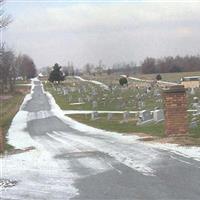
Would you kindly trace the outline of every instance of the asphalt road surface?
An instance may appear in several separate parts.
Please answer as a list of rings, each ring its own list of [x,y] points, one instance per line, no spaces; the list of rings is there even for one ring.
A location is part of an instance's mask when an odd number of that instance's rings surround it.
[[[65,187],[65,180],[73,180],[72,181],[66,181],[66,184],[70,184],[76,189],[76,195],[72,195],[72,199],[130,199],[167,199],[196,199],[200,200],[200,162],[166,151],[153,148],[139,141],[129,141],[115,135],[103,134],[96,132],[92,133],[72,127],[67,121],[65,122],[51,111],[52,107],[48,96],[43,93],[40,82],[35,81],[36,86],[33,91],[32,97],[22,109],[29,112],[29,117],[27,131],[33,139],[42,145],[56,163],[60,166],[56,171],[51,166],[47,166],[51,174],[51,179],[45,179],[52,183],[52,187],[40,188],[36,186],[33,194],[28,189],[15,195],[15,199],[25,199],[27,194],[27,199],[70,199],[66,192],[67,185]],[[39,183],[46,178],[46,173],[40,176],[30,171],[26,171],[27,175],[32,174],[32,179]],[[63,177],[55,176],[60,173]],[[53,188],[55,183],[57,188]],[[69,173],[72,175],[69,179]]]

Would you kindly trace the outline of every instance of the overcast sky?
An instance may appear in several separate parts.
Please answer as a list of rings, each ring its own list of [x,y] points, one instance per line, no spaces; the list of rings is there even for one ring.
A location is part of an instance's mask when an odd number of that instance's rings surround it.
[[[81,68],[87,62],[97,64],[100,59],[108,66],[118,62],[128,62],[133,61],[139,64],[145,57],[150,56],[157,57],[183,55],[197,55],[200,51],[200,1],[116,1],[109,2],[105,1],[96,2],[66,1],[53,0],[44,1],[40,0],[28,1],[7,0],[5,6],[6,12],[12,15],[13,21],[3,34],[8,47],[14,49],[16,53],[25,53],[31,56],[34,60],[38,68],[45,66],[51,66],[56,62],[62,65],[67,65],[68,60],[73,61],[74,65]]]

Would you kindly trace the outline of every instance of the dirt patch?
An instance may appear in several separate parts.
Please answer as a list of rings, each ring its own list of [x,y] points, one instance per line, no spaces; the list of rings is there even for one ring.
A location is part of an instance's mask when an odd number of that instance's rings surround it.
[[[28,147],[24,149],[13,149],[8,152],[7,155],[11,155],[16,154],[27,152],[35,149],[35,147],[31,146],[29,147]]]
[[[198,146],[199,148],[200,144],[200,138],[195,138],[188,136],[171,136],[173,137],[169,136],[171,137],[159,138],[158,138],[152,141],[152,142],[161,143],[167,143],[178,144],[184,146]]]
[[[154,137],[148,136],[146,137],[142,137],[137,140],[141,141],[154,141],[156,139]]]
[[[16,88],[16,92],[23,93],[21,94],[26,94],[30,91],[30,87],[25,87],[21,88]]]
[[[0,100],[7,100],[12,98],[14,96],[10,95],[0,95]]]
[[[133,134],[138,136],[141,137],[137,140],[141,141],[153,143],[159,143],[163,144],[167,143],[178,144],[184,146],[196,146],[200,147],[200,138],[196,138],[192,137],[189,135],[177,135],[167,136],[162,138],[157,136],[151,136],[147,134],[143,133],[133,133]]]

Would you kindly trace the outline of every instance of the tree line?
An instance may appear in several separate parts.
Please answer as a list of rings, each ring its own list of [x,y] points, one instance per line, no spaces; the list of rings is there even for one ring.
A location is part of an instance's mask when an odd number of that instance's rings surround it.
[[[116,63],[109,67],[107,67],[104,65],[100,65],[96,67],[92,64],[87,63],[83,68],[83,72],[89,74],[89,75],[96,74],[101,74],[106,73],[109,75],[113,73],[119,73],[128,75],[131,74],[140,73],[147,74],[158,73],[156,74],[164,73],[183,72],[200,71],[200,55],[194,56],[190,56],[186,55],[188,56],[174,56],[176,57],[169,56],[162,58],[156,58],[148,57],[143,60],[139,66],[135,66],[137,65],[133,62],[127,63],[124,62],[120,63]]]
[[[114,73],[118,73],[127,74],[127,75],[133,73],[139,73],[139,70],[140,68],[136,66],[137,65],[133,62],[127,63],[126,62],[116,63],[109,67],[103,64],[102,65],[102,60],[100,60],[98,65],[96,67],[94,64],[88,63],[87,64],[83,66],[83,73],[89,74],[90,75],[94,75],[96,74],[101,75],[105,73],[109,75]]]
[[[15,87],[16,79],[25,80],[35,77],[37,72],[36,69],[36,67],[32,59],[27,55],[20,55],[16,56],[11,50],[7,50],[3,48],[0,52],[0,86],[1,94],[5,92],[13,92]]]
[[[182,56],[184,57],[178,56],[174,57],[170,56],[156,59],[157,58],[147,57],[138,67],[134,62],[124,63],[126,62],[116,63],[109,67],[104,65],[101,60],[100,60],[98,65],[95,66],[94,64],[90,63],[85,64],[81,70],[79,69],[75,69],[72,65],[64,66],[62,67],[62,71],[65,76],[71,75],[69,76],[85,74],[96,76],[94,75],[99,75],[106,74],[110,75],[114,73],[124,74],[126,75],[139,73],[148,74],[156,73],[157,74],[164,73],[183,72],[196,71],[200,71],[200,56],[198,55],[196,56]],[[48,70],[50,72],[44,74],[48,74],[51,72]],[[47,69],[52,69],[50,68],[45,68]]]
[[[13,51],[6,48],[5,47],[5,43],[1,41],[0,46],[0,91],[2,95],[5,92],[13,92],[15,87],[15,82],[17,78],[20,78],[24,80],[32,78],[36,76],[36,67],[32,59],[27,55],[20,55],[16,56]],[[0,8],[1,6],[0,13],[0,30],[2,33],[4,28],[5,29],[12,21],[11,16],[7,15],[3,9],[2,11],[2,5],[4,2],[4,0],[0,0]]]
[[[200,71],[200,56],[198,55],[196,56],[186,56],[182,57],[180,56],[172,57],[170,56],[158,59],[149,57],[144,60],[141,65],[141,72],[145,74],[156,73],[164,73],[183,72],[196,71]]]

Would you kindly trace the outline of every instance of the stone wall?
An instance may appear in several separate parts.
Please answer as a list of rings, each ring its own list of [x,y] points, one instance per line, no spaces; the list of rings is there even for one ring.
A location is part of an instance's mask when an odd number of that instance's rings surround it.
[[[187,134],[188,132],[188,124],[187,107],[187,103],[186,92],[184,87],[180,85],[176,85],[178,86],[172,86],[168,89],[163,92],[164,103],[165,123],[165,134],[168,135]]]

